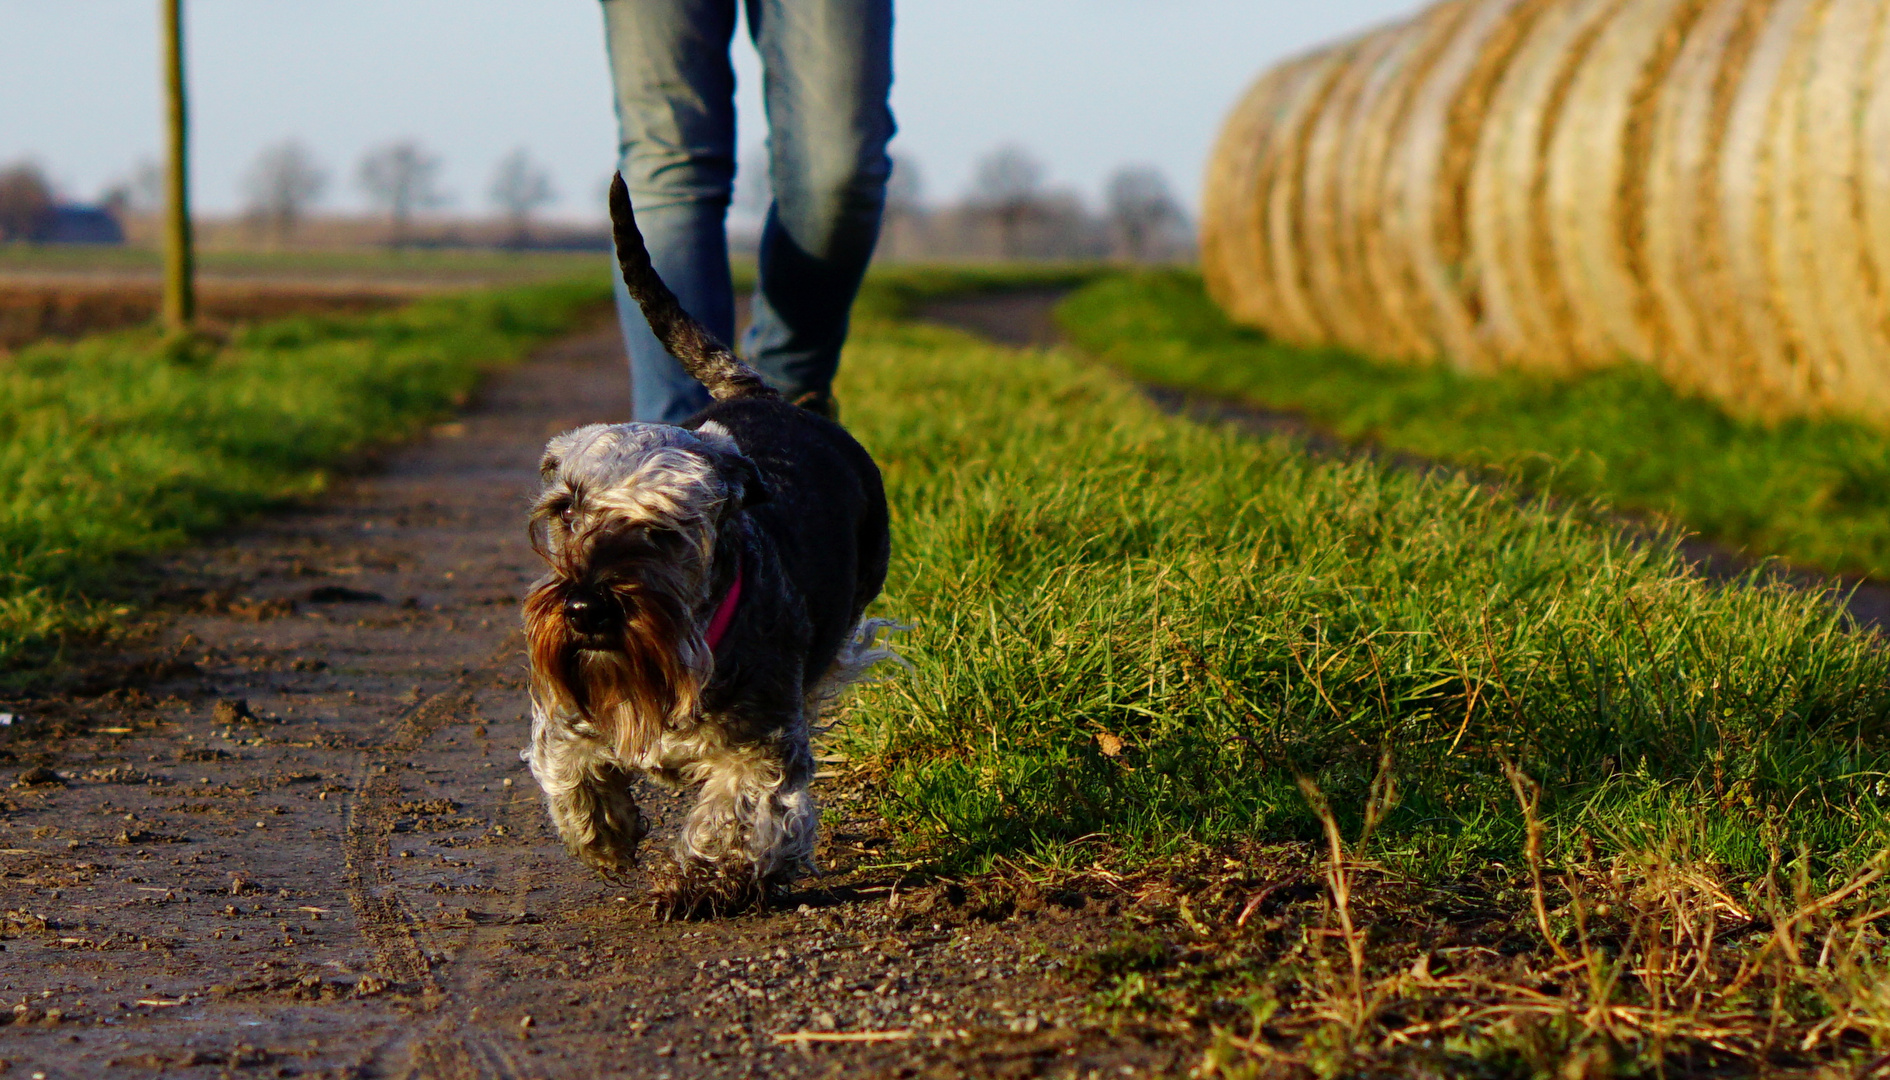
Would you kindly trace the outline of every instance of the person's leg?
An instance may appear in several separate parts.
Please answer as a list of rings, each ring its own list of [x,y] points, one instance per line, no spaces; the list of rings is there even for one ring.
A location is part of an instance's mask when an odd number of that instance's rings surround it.
[[[892,0],[745,0],[751,28],[764,65],[764,91],[770,127],[771,176],[774,196],[761,241],[757,297],[744,351],[761,373],[791,398],[828,394],[847,332],[848,313],[877,241],[890,165],[885,149],[895,129],[888,102],[892,78]]]
[[[656,270],[693,316],[726,342],[734,337],[734,309],[725,226],[735,167],[734,76],[729,53],[737,16],[736,0],[603,0],[607,41],[617,100],[622,171]],[[687,376],[656,340],[621,281],[616,281],[617,305],[631,365],[635,420],[680,423],[709,402],[705,389]]]

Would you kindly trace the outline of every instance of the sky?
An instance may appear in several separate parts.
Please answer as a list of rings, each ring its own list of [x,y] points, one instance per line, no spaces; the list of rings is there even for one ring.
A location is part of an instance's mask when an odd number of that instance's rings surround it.
[[[293,138],[308,148],[331,176],[321,208],[349,212],[366,206],[355,177],[363,152],[396,139],[415,138],[439,157],[451,213],[488,213],[492,170],[503,156],[522,146],[548,170],[559,197],[546,214],[574,221],[600,217],[603,184],[616,158],[616,130],[596,0],[186,0],[195,201],[200,213],[233,213],[243,208],[242,178],[261,149]],[[1096,201],[1109,174],[1124,164],[1157,164],[1186,206],[1195,207],[1205,159],[1222,117],[1248,83],[1274,61],[1416,10],[1408,0],[902,0],[897,4],[894,110],[901,128],[892,152],[916,162],[928,201],[947,202],[966,194],[978,159],[1005,143],[1025,147],[1045,165],[1048,182]],[[0,164],[34,160],[67,198],[90,199],[158,156],[157,0],[0,0]],[[735,50],[742,159],[755,155],[766,136],[758,95],[759,62],[740,35]]]

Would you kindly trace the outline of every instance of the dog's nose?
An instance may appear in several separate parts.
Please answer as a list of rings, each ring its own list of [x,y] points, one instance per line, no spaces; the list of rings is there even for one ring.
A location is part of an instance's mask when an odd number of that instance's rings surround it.
[[[563,611],[568,624],[580,634],[599,634],[608,631],[612,626],[611,607],[603,598],[587,593],[572,593],[565,601]]]

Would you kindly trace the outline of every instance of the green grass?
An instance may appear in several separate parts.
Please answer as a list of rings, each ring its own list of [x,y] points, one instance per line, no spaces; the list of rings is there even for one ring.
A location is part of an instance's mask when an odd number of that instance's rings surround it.
[[[1081,262],[1051,263],[969,264],[922,264],[900,265],[873,269],[855,307],[854,318],[866,321],[894,321],[913,313],[924,301],[948,297],[963,297],[1035,289],[1069,289],[1090,285],[1111,273],[1105,265]]]
[[[887,610],[916,625],[905,649],[916,669],[870,693],[841,735],[850,754],[884,779],[884,810],[918,849],[955,868],[983,869],[998,859],[1072,860],[1085,837],[1151,856],[1191,843],[1317,835],[1294,773],[1309,772],[1354,820],[1382,748],[1394,748],[1405,798],[1384,832],[1409,869],[1432,876],[1516,852],[1522,824],[1497,762],[1506,754],[1543,782],[1558,843],[1586,832],[1616,850],[1680,829],[1704,828],[1713,859],[1749,871],[1764,868],[1770,843],[1809,844],[1826,866],[1852,863],[1889,839],[1880,788],[1889,767],[1890,657],[1821,601],[1775,588],[1719,588],[1691,576],[1667,546],[1634,548],[1585,512],[1526,506],[1460,479],[1410,475],[1371,462],[1313,461],[1284,439],[1262,443],[1159,415],[1124,379],[1066,356],[993,348],[944,330],[867,318],[858,329],[839,389],[856,429],[887,473],[897,530]]]
[[[604,252],[514,252],[474,249],[414,249],[395,250],[199,251],[197,258],[198,270],[209,275],[264,279],[277,278],[422,279],[436,282],[496,285],[565,281],[584,275],[608,275],[611,258]],[[162,266],[157,249],[124,246],[0,244],[0,273],[157,272]]]
[[[44,664],[73,633],[102,630],[111,622],[127,557],[160,551],[254,513],[320,493],[334,469],[374,446],[404,437],[463,401],[482,373],[586,318],[607,298],[602,284],[536,286],[422,301],[396,311],[365,316],[296,318],[240,330],[225,345],[192,357],[167,348],[155,331],[143,330],[26,347],[0,365],[0,669]]]
[[[1770,584],[1721,587],[1692,576],[1670,545],[1629,545],[1598,508],[1525,501],[1459,476],[1402,472],[1374,461],[1313,459],[1285,438],[1261,442],[1161,415],[1121,376],[1067,354],[998,349],[945,329],[899,322],[897,296],[858,323],[839,387],[852,426],[883,466],[895,521],[894,558],[883,611],[913,624],[901,647],[912,668],[858,694],[831,735],[904,845],[903,866],[1037,883],[1122,904],[1126,935],[1068,970],[1093,987],[1090,1008],[1209,1040],[1196,1075],[1236,1077],[1713,1075],[1874,1057],[1890,1027],[1880,915],[1887,898],[1870,860],[1890,842],[1890,654],[1823,601]],[[1543,884],[1531,887],[1530,820],[1503,770],[1507,760],[1542,785]],[[1384,752],[1400,794],[1367,846],[1357,840]],[[1314,801],[1330,805],[1345,853],[1331,856]],[[1858,889],[1819,904],[1818,892],[1854,879]]]
[[[1058,318],[1072,343],[1142,381],[1251,401],[1299,413],[1344,437],[1500,472],[1561,495],[1600,498],[1622,509],[1666,518],[1719,541],[1831,570],[1890,575],[1890,435],[1838,419],[1802,419],[1771,425],[1735,417],[1709,401],[1674,391],[1644,368],[1630,365],[1567,379],[1515,373],[1468,377],[1442,368],[1376,362],[1337,350],[1293,348],[1228,322],[1190,271],[1117,275],[1089,286],[1064,302]]]

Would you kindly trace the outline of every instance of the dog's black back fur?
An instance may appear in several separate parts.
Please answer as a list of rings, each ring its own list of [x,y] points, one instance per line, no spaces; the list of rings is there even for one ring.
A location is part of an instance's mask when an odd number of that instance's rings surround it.
[[[728,433],[757,468],[766,497],[746,497],[747,527],[725,530],[717,556],[714,596],[726,592],[738,564],[753,581],[718,660],[716,677],[705,691],[704,706],[714,709],[768,693],[786,672],[756,672],[754,657],[776,655],[789,643],[801,644],[799,683],[809,689],[821,679],[883,585],[890,553],[888,515],[880,473],[866,450],[837,423],[790,404],[684,310],[652,266],[620,173],[611,182],[610,206],[617,257],[624,281],[660,342],[710,392],[714,402],[682,426],[694,430],[712,422]],[[742,639],[751,637],[768,648],[743,649]]]
[[[880,473],[866,450],[837,423],[775,398],[752,397],[713,403],[683,426],[693,429],[711,421],[729,433],[755,465],[767,495],[743,511],[751,527],[732,531],[727,542],[738,545],[747,580],[733,633],[722,651],[742,656],[739,639],[751,633],[766,635],[773,649],[796,637],[805,642],[801,679],[810,688],[825,672],[885,581],[890,550],[888,514]],[[759,611],[769,595],[779,595],[801,610]],[[734,562],[718,557],[718,563],[732,568]],[[723,682],[719,656],[717,684]]]

